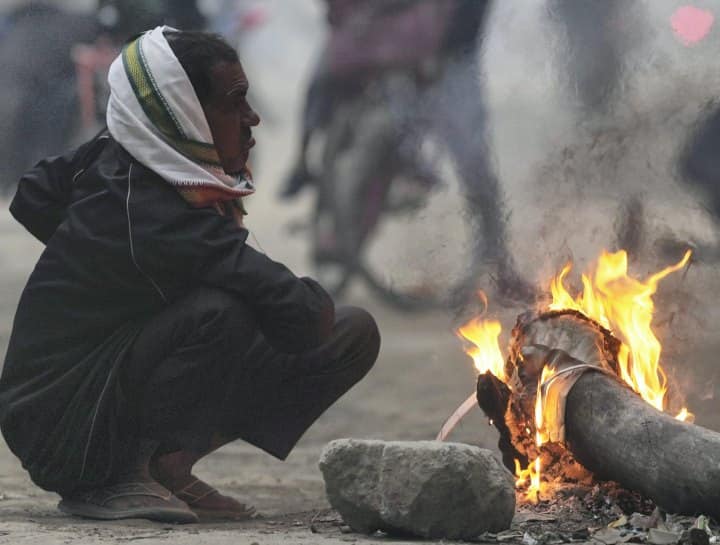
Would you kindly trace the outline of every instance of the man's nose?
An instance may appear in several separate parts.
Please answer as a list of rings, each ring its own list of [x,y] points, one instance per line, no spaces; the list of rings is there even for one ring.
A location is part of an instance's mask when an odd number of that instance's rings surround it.
[[[258,114],[251,108],[250,107],[246,120],[247,125],[251,127],[257,126],[259,125],[261,120]]]

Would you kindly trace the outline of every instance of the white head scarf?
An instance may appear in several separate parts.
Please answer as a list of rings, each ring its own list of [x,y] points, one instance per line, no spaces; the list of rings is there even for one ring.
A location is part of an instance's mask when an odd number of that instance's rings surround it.
[[[173,52],[163,32],[176,30],[169,27],[157,27],[125,46],[121,54],[111,65],[108,78],[111,94],[107,110],[107,123],[110,134],[138,161],[161,176],[166,181],[176,187],[189,202],[196,206],[209,206],[221,201],[228,201],[252,194],[255,188],[249,171],[237,177],[226,174],[220,164],[208,123],[194,89],[185,71]]]

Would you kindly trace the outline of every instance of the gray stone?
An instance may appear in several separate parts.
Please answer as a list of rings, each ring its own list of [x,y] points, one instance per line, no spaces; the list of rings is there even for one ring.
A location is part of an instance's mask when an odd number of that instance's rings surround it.
[[[364,533],[381,530],[390,534],[411,535],[427,538],[472,539],[487,531],[498,532],[509,528],[514,514],[515,496],[513,477],[488,450],[464,444],[435,442],[388,442],[372,440],[342,439],[331,442],[325,447],[319,463],[325,482],[328,500],[353,530]]]

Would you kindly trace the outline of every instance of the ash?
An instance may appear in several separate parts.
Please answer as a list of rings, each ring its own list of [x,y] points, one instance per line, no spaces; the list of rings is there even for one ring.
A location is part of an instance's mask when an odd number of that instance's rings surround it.
[[[478,542],[518,544],[525,545],[548,545],[564,543],[589,543],[593,545],[614,545],[624,543],[648,543],[654,545],[707,545],[720,542],[720,523],[705,516],[690,517],[665,513],[650,500],[613,482],[603,482],[589,485],[554,483],[541,493],[539,501],[533,503],[526,499],[524,492],[519,491],[517,497],[518,508],[510,529],[497,534],[486,533],[479,537]]]

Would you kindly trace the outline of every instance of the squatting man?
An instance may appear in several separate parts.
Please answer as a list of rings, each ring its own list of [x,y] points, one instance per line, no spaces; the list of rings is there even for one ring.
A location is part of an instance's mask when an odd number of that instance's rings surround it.
[[[381,342],[375,320],[361,308],[338,308],[317,282],[297,275],[246,244],[242,200],[255,190],[246,162],[254,142],[250,130],[261,122],[247,101],[248,81],[234,49],[214,35],[158,27],[129,42],[109,70],[111,94],[107,112],[107,130],[71,153],[42,161],[22,177],[10,211],[45,247],[19,302],[0,384],[0,426],[8,444],[36,484],[61,496],[60,508],[67,513],[101,519],[139,517],[172,522],[193,522],[199,519],[243,519],[253,516],[254,508],[222,494],[190,473],[196,461],[229,442],[240,438],[283,460],[310,425],[373,367]]]

